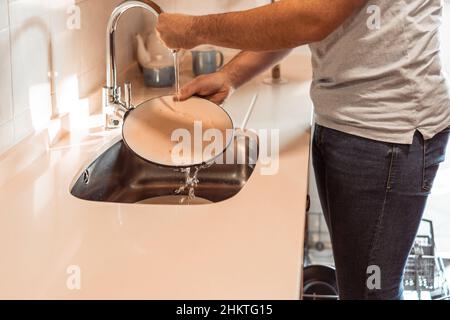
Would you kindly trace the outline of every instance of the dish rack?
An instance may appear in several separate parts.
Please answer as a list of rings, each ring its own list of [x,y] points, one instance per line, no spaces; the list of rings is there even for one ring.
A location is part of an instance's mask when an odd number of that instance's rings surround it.
[[[450,300],[449,284],[446,278],[444,264],[442,258],[436,255],[435,246],[433,224],[431,220],[426,219],[422,219],[418,235],[417,235],[406,264],[403,283],[405,291],[415,291],[419,300],[423,300],[425,292],[432,300]]]
[[[307,300],[339,300],[334,265],[331,247],[331,242],[327,227],[322,213],[309,211],[310,207],[310,199],[308,195],[307,202],[307,211],[305,227],[304,269],[303,270],[303,288],[302,299]]]
[[[423,219],[406,264],[403,281],[405,293],[414,293],[419,300],[429,299],[436,300],[450,300],[450,291],[449,282],[446,277],[443,259],[436,254],[434,231],[432,221],[427,219]],[[311,256],[311,251],[322,251],[327,237],[327,231],[323,225],[322,216],[318,213],[308,212],[308,225],[305,236],[305,266],[311,266],[314,262]],[[322,300],[329,299],[337,299],[337,296],[328,296],[317,294],[311,296],[305,292],[304,297],[306,299]],[[324,265],[333,265],[332,259]],[[317,278],[312,284],[317,285]]]

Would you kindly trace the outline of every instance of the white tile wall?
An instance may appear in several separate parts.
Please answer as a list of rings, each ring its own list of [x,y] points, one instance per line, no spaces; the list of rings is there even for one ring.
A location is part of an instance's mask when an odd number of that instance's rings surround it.
[[[11,47],[11,56],[13,88],[13,106],[15,115],[23,113],[25,110],[42,106],[44,112],[50,116],[51,114],[50,93],[49,64],[50,44],[48,15],[43,15],[26,20],[23,24],[19,24],[10,27]]]
[[[0,108],[0,154],[32,133],[44,128],[52,117],[67,113],[86,112],[86,99],[92,92],[97,92],[104,83],[105,75],[105,45],[106,23],[113,8],[123,0],[0,0],[0,94],[2,101]],[[132,35],[144,29],[144,21],[140,10],[126,14],[120,22],[122,26],[118,31],[118,64],[121,68],[133,61],[134,55]],[[80,8],[81,28],[69,28],[68,23],[69,18],[73,17],[77,7]],[[95,105],[89,106],[90,110],[101,109],[96,99]]]
[[[37,17],[41,17],[48,14],[48,4],[49,0],[9,0],[9,12],[10,26],[16,26],[24,24]]]
[[[0,30],[7,28],[9,24],[8,5],[8,1],[6,0],[0,0]]]
[[[12,146],[14,141],[14,131],[12,116],[13,118],[12,99],[11,65],[10,54],[10,48],[9,31],[7,28],[9,24],[8,8],[6,0],[0,0],[0,97],[2,97],[2,103],[0,106],[0,153]]]
[[[0,30],[0,85],[0,96],[2,101],[2,105],[0,108],[0,125],[12,119],[13,112],[12,111],[12,96],[11,73],[10,46],[9,37],[9,33],[8,29]]]
[[[16,114],[15,113],[14,122],[14,143],[18,143],[26,137],[33,132],[34,128],[33,127],[33,120],[31,115],[31,111],[30,109],[26,109],[20,113]]]
[[[14,139],[14,129],[13,122],[12,120],[0,125],[0,153],[6,150],[10,147],[12,146]]]

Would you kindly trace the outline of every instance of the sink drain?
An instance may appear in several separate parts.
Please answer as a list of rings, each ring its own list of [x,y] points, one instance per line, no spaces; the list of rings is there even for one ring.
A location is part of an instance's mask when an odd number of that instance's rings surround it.
[[[86,170],[83,172],[82,179],[82,180],[84,184],[88,184],[90,179],[90,174],[88,170]]]

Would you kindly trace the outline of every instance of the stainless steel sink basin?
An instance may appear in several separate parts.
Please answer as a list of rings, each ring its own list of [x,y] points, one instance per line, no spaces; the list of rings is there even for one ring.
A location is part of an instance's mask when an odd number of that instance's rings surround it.
[[[194,190],[197,201],[184,201],[189,190],[184,190],[179,196],[174,192],[185,183],[186,173],[166,167],[161,167],[147,162],[134,155],[124,144],[122,140],[118,141],[92,162],[76,179],[71,189],[71,194],[80,199],[105,202],[163,204],[197,204],[219,202],[231,198],[242,189],[253,173],[258,155],[258,138],[237,136],[234,140],[234,164],[221,164],[215,163],[209,167],[198,171],[198,183]],[[181,196],[181,201],[173,201]]]

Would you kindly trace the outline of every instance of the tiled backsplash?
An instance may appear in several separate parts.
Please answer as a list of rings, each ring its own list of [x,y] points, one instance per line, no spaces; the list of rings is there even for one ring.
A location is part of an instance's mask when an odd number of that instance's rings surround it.
[[[100,105],[84,101],[104,83],[105,73],[105,37],[107,20],[114,7],[124,0],[0,0],[0,154],[30,134],[47,126],[49,120],[76,111],[81,108],[98,109]],[[128,25],[118,30],[118,65],[123,67],[134,60],[134,51],[133,34],[145,28],[142,10],[134,10],[123,17],[119,23]]]
[[[48,125],[49,120],[79,112],[87,113],[100,108],[100,97],[93,102],[91,96],[103,85],[105,77],[105,33],[107,20],[114,7],[124,0],[0,0],[0,154],[34,132],[39,131]],[[118,29],[118,65],[122,68],[134,60],[134,45],[132,35],[139,31],[145,31],[155,20],[138,9],[124,15],[119,24],[128,26]],[[194,1],[180,0],[159,0],[155,1],[165,10],[197,14],[243,9],[269,2],[268,1],[226,0],[221,1],[199,0]],[[77,21],[77,12],[81,15]]]

